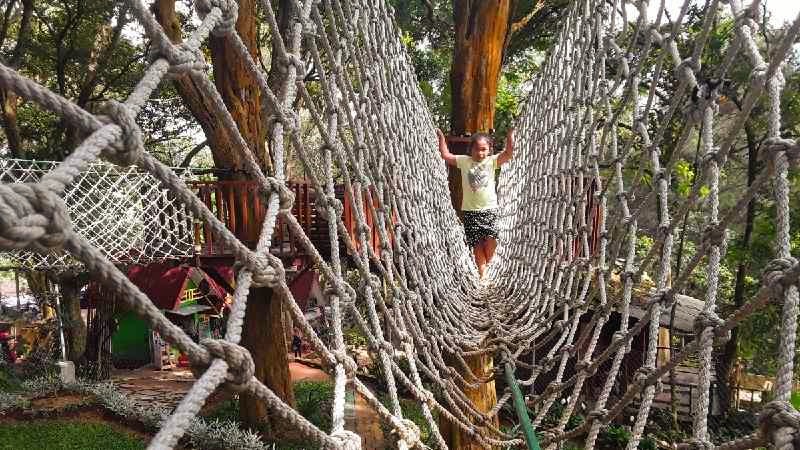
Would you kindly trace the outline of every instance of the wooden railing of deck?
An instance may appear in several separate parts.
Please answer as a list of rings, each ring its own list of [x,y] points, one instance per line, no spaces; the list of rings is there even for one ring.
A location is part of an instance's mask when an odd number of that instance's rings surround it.
[[[204,203],[229,230],[241,241],[250,248],[255,248],[266,212],[266,202],[259,192],[257,183],[253,181],[196,181],[188,184]],[[292,212],[306,234],[325,259],[330,255],[330,246],[327,221],[317,213],[315,204],[316,194],[311,184],[301,182],[290,182],[287,187],[295,194],[295,201]],[[279,215],[272,238],[271,253],[282,258],[303,256],[306,252],[298,245],[298,241],[283,219]],[[194,240],[201,256],[229,256],[233,253],[214,237],[209,226],[200,220],[194,223]],[[344,204],[343,221],[351,236],[356,236],[356,223],[355,212],[350,201],[345,199],[343,186],[336,186],[336,197]],[[379,238],[367,202],[369,196],[366,189],[363,194],[364,213],[370,230],[370,245],[379,255]],[[372,198],[374,206],[377,200]]]

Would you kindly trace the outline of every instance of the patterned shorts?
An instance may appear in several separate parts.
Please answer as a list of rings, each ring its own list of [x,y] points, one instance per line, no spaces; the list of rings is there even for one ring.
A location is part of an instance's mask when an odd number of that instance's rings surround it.
[[[488,210],[468,211],[463,211],[463,220],[466,238],[467,242],[470,247],[474,247],[482,241],[490,237],[497,239],[498,235],[497,223],[497,211],[493,209]]]

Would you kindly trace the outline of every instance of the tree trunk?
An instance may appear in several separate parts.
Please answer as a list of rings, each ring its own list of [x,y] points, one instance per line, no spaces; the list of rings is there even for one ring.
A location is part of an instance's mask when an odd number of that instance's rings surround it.
[[[459,427],[442,417],[439,421],[440,432],[450,450],[484,450],[485,448],[477,443],[470,435],[462,431]],[[490,411],[497,401],[497,395],[494,380],[481,385],[478,389],[472,389],[461,386],[467,397],[475,406],[478,410],[484,413]],[[474,357],[464,357],[474,376],[481,378],[490,376],[494,372],[493,355],[483,355]],[[496,415],[491,422],[496,426],[500,426]]]
[[[472,0],[453,0],[455,35],[453,64],[451,74],[452,103],[451,118],[451,132],[455,135],[478,132],[487,132],[493,128],[496,96],[506,39],[508,34],[511,9],[509,0],[476,1]]]
[[[24,158],[21,138],[17,118],[18,97],[13,91],[9,90],[0,89],[0,112],[2,119],[2,125],[7,139],[9,155],[13,158]],[[17,37],[17,41],[10,60],[8,63],[9,67],[16,68],[21,61],[26,49],[33,10],[33,0],[23,0],[22,5],[23,9],[22,13]],[[13,4],[11,1],[8,6],[9,10]]]
[[[211,53],[215,84],[228,110],[237,124],[239,131],[262,168],[269,172],[271,161],[266,152],[266,131],[262,120],[260,87],[255,79],[247,70],[245,60],[239,56],[227,37],[212,37],[208,40]],[[236,29],[253,58],[257,60],[257,17],[255,0],[239,0],[239,12]],[[234,165],[223,165],[223,167],[243,168],[243,155],[225,155],[228,157],[238,157]],[[212,146],[212,152],[216,155],[219,151]],[[220,166],[219,161],[215,155],[215,163]],[[220,153],[220,159],[224,156]]]
[[[91,379],[98,381],[110,378],[112,365],[111,339],[115,330],[114,323],[114,316],[116,297],[113,293],[107,293],[101,287],[95,307],[95,313],[87,337],[87,343],[84,358],[87,365],[93,369],[88,374]]]
[[[199,88],[192,78],[185,74],[174,78],[174,86],[186,106],[203,129],[215,163],[215,167],[227,169],[243,169],[243,151],[233,139],[214,112],[212,96]],[[175,0],[158,0],[152,7],[153,13],[169,38],[175,43],[182,42],[180,23],[175,11]],[[215,64],[215,74],[218,68]],[[218,70],[224,71],[224,66]]]
[[[735,411],[734,390],[730,383],[735,383],[733,375],[737,363],[738,351],[738,328],[734,328],[731,332],[731,339],[724,345],[722,357],[718,359],[717,367],[720,403],[723,411]],[[745,127],[745,132],[748,149],[747,187],[751,186],[756,177],[758,169],[758,145],[751,125],[747,123]],[[749,271],[750,261],[746,259],[738,264],[736,275],[733,299],[733,307],[738,308],[744,304],[745,294],[745,279]],[[741,244],[745,254],[749,254],[750,241],[753,232],[756,203],[753,199],[747,203],[745,227]]]
[[[282,325],[282,301],[268,288],[251,288],[248,299],[241,344],[250,351],[255,363],[255,376],[260,380],[285,402],[294,405],[293,389],[288,372],[288,363],[287,346]],[[248,395],[242,395],[240,401],[240,419],[252,428],[267,432],[272,437],[279,437],[277,422],[271,418],[264,403],[258,399]]]
[[[86,348],[86,336],[87,328],[81,315],[80,298],[80,290],[82,283],[77,275],[69,274],[65,274],[59,280],[59,287],[61,314],[65,340],[67,360],[77,363],[83,360],[84,353]]]

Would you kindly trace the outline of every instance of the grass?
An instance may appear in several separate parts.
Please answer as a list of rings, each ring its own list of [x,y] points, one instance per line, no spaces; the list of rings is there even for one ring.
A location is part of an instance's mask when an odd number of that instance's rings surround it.
[[[10,423],[0,424],[0,450],[39,450],[43,449],[54,450],[103,450],[107,449],[124,450],[132,450],[145,449],[146,445],[143,441],[119,431],[108,425],[93,423],[85,423],[66,421],[49,420],[47,421],[36,421],[28,423]]]
[[[794,391],[796,392],[792,392],[790,401],[792,405],[793,405],[795,409],[800,410],[800,391]]]

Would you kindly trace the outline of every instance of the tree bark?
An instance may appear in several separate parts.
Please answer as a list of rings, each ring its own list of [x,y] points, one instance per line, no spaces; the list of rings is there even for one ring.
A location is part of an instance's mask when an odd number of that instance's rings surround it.
[[[294,406],[293,389],[288,371],[288,363],[287,346],[282,325],[282,301],[270,288],[250,288],[242,337],[242,345],[249,350],[255,363],[255,377],[260,380],[285,402]],[[240,417],[244,423],[254,429],[265,431],[271,438],[279,437],[277,417],[271,417],[264,402],[250,395],[243,394],[240,398]]]
[[[483,446],[478,444],[471,436],[443,417],[439,421],[440,431],[448,447],[453,450],[485,450]],[[494,380],[480,385],[476,390],[461,386],[467,397],[479,411],[486,413],[497,403],[497,395]],[[483,355],[474,357],[464,357],[474,376],[481,378],[490,376],[494,372],[493,355]],[[499,426],[499,419],[495,416],[490,420],[495,426]]]
[[[455,135],[466,133],[487,132],[494,127],[494,119],[496,96],[506,39],[509,32],[510,12],[510,0],[477,1],[471,0],[453,0],[453,6],[455,30],[453,64],[451,74],[452,104],[451,117],[451,132]]]
[[[2,120],[2,124],[7,140],[9,155],[13,158],[23,158],[24,156],[21,137],[17,119],[18,97],[14,92],[10,90],[0,89],[0,97]],[[9,67],[16,68],[22,60],[29,36],[30,24],[33,11],[33,0],[22,0],[22,11],[16,44],[12,54],[11,59],[8,63]],[[5,21],[3,33],[4,35],[7,28],[8,16]],[[8,7],[9,12],[14,2],[9,2]],[[5,35],[1,41],[5,39]]]
[[[241,174],[237,171],[244,168],[243,155],[244,149],[240,148],[214,112],[212,96],[201,89],[190,76],[184,74],[174,78],[174,86],[184,103],[203,130],[217,168],[234,169],[233,174]],[[175,11],[175,0],[158,0],[152,7],[153,13],[169,38],[175,43],[182,43],[181,26]],[[223,72],[227,69],[223,66],[218,68],[215,64],[215,75],[218,69]]]
[[[87,328],[81,315],[80,298],[80,289],[82,285],[79,276],[72,274],[65,274],[59,280],[59,287],[61,314],[65,340],[67,360],[72,361],[77,364],[83,361],[84,353],[86,349]]]
[[[260,88],[255,78],[248,72],[245,60],[241,58],[227,37],[212,37],[208,40],[211,53],[215,84],[228,110],[237,124],[239,131],[262,168],[269,172],[272,165],[266,151],[266,132],[262,119]],[[254,60],[257,60],[257,27],[256,0],[238,0],[239,8],[236,30],[246,46]],[[224,156],[233,157],[235,165],[224,165],[224,167],[240,168],[244,166],[243,154],[227,154],[233,152],[216,150],[212,146],[212,153],[219,153],[220,159]]]

